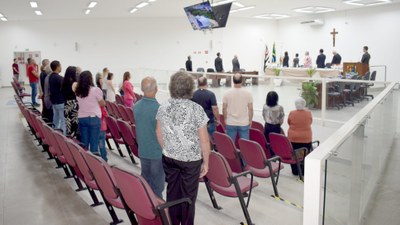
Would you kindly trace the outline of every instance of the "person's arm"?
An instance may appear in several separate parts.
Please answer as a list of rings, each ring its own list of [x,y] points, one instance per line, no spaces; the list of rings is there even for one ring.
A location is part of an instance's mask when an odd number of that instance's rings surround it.
[[[38,72],[34,67],[32,70],[32,74],[38,78],[39,78],[40,74]]]
[[[108,80],[107,83],[107,87],[111,87],[111,88],[113,92],[113,93],[117,93],[116,92],[113,85],[112,80]]]
[[[254,115],[253,108],[253,103],[248,103],[248,107],[249,121],[249,125],[251,126],[253,118],[253,113]]]
[[[211,152],[210,146],[209,135],[207,130],[207,126],[203,126],[198,130],[200,142],[200,146],[202,153],[203,162],[202,163],[200,175],[200,178],[204,177],[208,172],[209,158],[209,156]]]
[[[223,103],[223,116],[225,121],[224,121],[226,125],[227,115],[227,103]]]
[[[280,107],[280,114],[281,118],[280,120],[280,124],[281,126],[284,122],[284,115],[285,117],[283,107]]]
[[[220,123],[219,109],[217,105],[213,106],[212,105],[212,110],[215,120],[216,123]]]
[[[18,64],[16,67],[13,66],[14,73],[19,74],[18,68]]]
[[[124,83],[125,90],[123,91],[125,91],[135,98],[134,92],[133,90],[133,86],[128,80],[128,83],[127,81],[125,85]]]
[[[159,144],[162,149],[164,148],[164,144],[162,134],[161,125],[158,119],[157,121],[156,129],[156,133],[157,139]]]

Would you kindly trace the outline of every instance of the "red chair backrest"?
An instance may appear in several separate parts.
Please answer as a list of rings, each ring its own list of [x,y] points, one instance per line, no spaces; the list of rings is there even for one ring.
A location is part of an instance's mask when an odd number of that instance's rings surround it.
[[[105,118],[107,119],[106,120],[107,126],[109,130],[113,137],[113,138],[117,139],[121,139],[122,138],[120,134],[116,119],[110,116]]]
[[[223,115],[224,114],[220,114],[220,122],[224,128],[226,127],[225,120],[225,119]]]
[[[53,132],[52,133],[53,129],[51,127],[46,124],[44,124],[43,127],[43,129],[46,141],[47,141],[47,145],[49,146],[49,151],[53,156],[57,156],[57,153],[55,149],[57,147],[57,143],[55,142],[55,138]]]
[[[84,158],[83,154],[85,151],[82,147],[75,143],[71,141],[70,140],[67,144],[79,170],[83,176],[85,183],[92,188],[98,190],[97,186],[94,182],[94,178]]]
[[[264,169],[266,165],[265,166],[265,161],[267,160],[263,150],[261,146],[256,142],[243,139],[239,139],[239,144],[241,153],[244,160],[246,161],[247,165],[253,167],[257,169]]]
[[[257,129],[258,130],[262,133],[264,133],[264,128],[263,124],[260,123],[256,121],[252,121],[251,128]]]
[[[135,137],[133,134],[131,127],[127,122],[121,120],[117,120],[117,124],[122,137],[127,145],[129,145],[130,148],[133,154],[138,157],[138,148]]]
[[[67,144],[68,140],[69,139],[62,134],[58,132],[55,132],[54,135],[55,138],[61,151],[65,158],[68,165],[69,165],[72,167],[76,167],[76,164],[72,155]]]
[[[117,167],[113,167],[112,170],[120,192],[124,199],[127,205],[135,214],[138,218],[140,224],[147,224],[150,222],[154,222],[150,224],[162,224],[161,220],[155,213],[155,209],[159,203],[156,196],[144,178],[132,171],[128,171]]]
[[[265,154],[267,158],[271,158],[271,155],[269,149],[267,147],[267,141],[265,137],[264,133],[263,133],[256,129],[250,128],[249,135],[250,133],[250,140],[257,142],[261,146],[264,151]]]
[[[216,131],[220,132],[221,133],[226,133],[225,127],[221,124],[218,124],[216,127]]]
[[[293,149],[291,144],[287,137],[281,134],[274,133],[270,133],[269,135],[270,143],[272,150],[274,153],[282,158],[282,162],[284,160],[291,160],[292,158]]]
[[[56,137],[57,133],[63,135],[59,132],[61,131],[54,130],[50,131],[52,132],[54,139],[54,144],[53,142],[54,150],[56,153],[58,157],[59,157],[63,156],[63,152],[61,151],[61,147],[59,143],[58,142]]]
[[[101,158],[94,155],[89,152],[84,152],[83,154],[88,166],[94,177],[99,188],[100,189],[101,189],[106,200],[111,204],[115,201],[118,201],[119,197],[117,193],[116,192],[116,182],[111,170],[110,166]]]
[[[111,105],[112,103],[110,101],[106,101],[106,108],[109,115],[114,116],[114,113],[113,109]]]
[[[226,158],[229,163],[230,167],[233,171],[238,173],[243,171],[242,169],[240,160],[239,155],[235,146],[233,142],[229,136],[225,134],[218,132],[214,132],[213,136],[216,147],[219,153],[220,153]]]
[[[125,106],[123,105],[118,104],[117,107],[120,114],[123,120],[129,122],[130,120],[130,119],[125,109]]]
[[[114,114],[114,117],[117,118],[122,118],[122,117],[118,109],[118,107],[116,103],[111,103],[110,105]]]
[[[119,104],[124,105],[123,97],[121,95],[117,95],[115,96],[116,98],[116,103]]]
[[[131,124],[135,124],[134,113],[133,114],[133,109],[129,107],[124,107],[125,110],[127,115],[128,115],[129,119],[129,121]]]
[[[211,152],[210,156],[209,157],[209,170],[206,176],[210,182],[214,183],[219,186],[226,187],[230,187],[232,182],[228,179],[232,177],[232,171],[228,163],[223,155],[217,152]]]

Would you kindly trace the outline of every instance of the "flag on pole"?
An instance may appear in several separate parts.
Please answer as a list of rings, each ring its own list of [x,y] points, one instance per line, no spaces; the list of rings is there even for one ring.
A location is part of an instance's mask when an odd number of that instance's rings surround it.
[[[267,63],[269,62],[269,50],[267,44],[266,46],[265,52],[264,65],[264,71],[265,71],[267,67]]]
[[[275,43],[273,44],[272,57],[272,63],[275,63],[276,61],[276,54]]]

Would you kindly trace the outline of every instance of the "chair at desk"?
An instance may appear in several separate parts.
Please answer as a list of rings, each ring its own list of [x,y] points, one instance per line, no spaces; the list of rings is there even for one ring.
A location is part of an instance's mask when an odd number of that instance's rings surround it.
[[[196,71],[199,72],[205,72],[204,68],[200,67],[199,68],[198,67]]]
[[[371,97],[373,100],[374,98],[374,96],[372,95],[368,95],[367,92],[368,88],[371,88],[369,87],[374,86],[374,83],[371,83],[367,84],[367,86],[366,95],[364,96]],[[373,71],[370,78],[370,81],[375,81],[376,77],[376,71]]]

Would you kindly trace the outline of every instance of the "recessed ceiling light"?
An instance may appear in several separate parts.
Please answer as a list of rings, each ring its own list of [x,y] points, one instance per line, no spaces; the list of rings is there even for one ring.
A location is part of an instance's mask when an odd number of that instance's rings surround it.
[[[241,3],[237,1],[233,2],[234,5],[238,7],[243,7],[245,6]]]
[[[135,6],[138,8],[142,8],[148,5],[150,3],[146,2],[142,2],[137,5]]]
[[[351,5],[362,6],[371,6],[385,4],[392,3],[392,0],[374,0],[370,1],[360,0],[344,0],[343,3]]]
[[[85,12],[86,15],[90,14],[91,10],[90,9],[86,9]]]
[[[2,17],[1,17],[0,20],[4,21],[5,22],[9,21],[6,19],[8,18]]]
[[[94,8],[97,4],[97,2],[93,1],[89,3],[91,4],[88,5],[88,8]]]
[[[31,1],[30,4],[32,8],[37,8],[38,6],[37,2],[33,1]]]
[[[149,0],[149,2],[155,2],[157,0]]]
[[[334,11],[336,10],[332,8],[322,7],[318,7],[308,6],[310,7],[306,7],[295,9],[294,10],[295,12],[304,13],[324,13]]]
[[[1,14],[0,12],[0,17],[5,17]]]
[[[137,8],[133,8],[130,12],[131,13],[133,13],[137,11],[138,9]]]
[[[254,6],[250,6],[246,7],[240,8],[233,10],[231,10],[230,13],[235,13],[236,12],[252,9],[256,7]]]
[[[263,19],[281,19],[290,17],[289,15],[283,14],[279,14],[273,13],[271,14],[266,14],[255,16],[254,17],[254,18]]]
[[[234,0],[223,0],[218,2],[214,2],[210,5],[212,6],[216,6],[226,4],[232,2],[234,2]]]
[[[43,15],[41,11],[37,10],[36,12],[35,10],[36,15],[40,15],[39,16]]]

